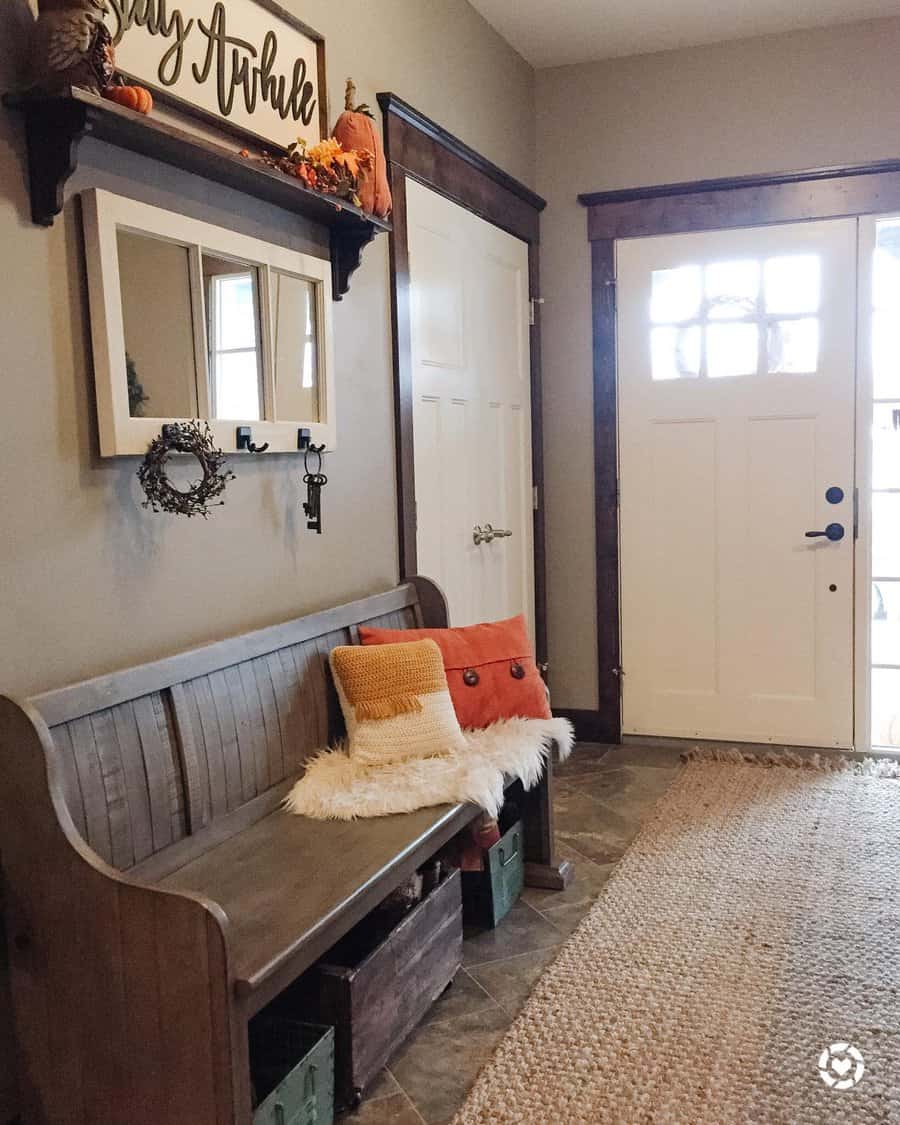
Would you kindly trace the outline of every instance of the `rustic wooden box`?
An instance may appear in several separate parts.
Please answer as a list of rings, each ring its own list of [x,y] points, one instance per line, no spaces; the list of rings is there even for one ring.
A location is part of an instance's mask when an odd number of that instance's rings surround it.
[[[462,962],[462,913],[460,872],[453,871],[401,920],[383,941],[356,963],[342,964],[335,956],[341,949],[340,945],[327,957],[335,959],[317,966],[317,1020],[335,1027],[335,1080],[337,1105],[354,1104],[394,1051],[452,981]]]

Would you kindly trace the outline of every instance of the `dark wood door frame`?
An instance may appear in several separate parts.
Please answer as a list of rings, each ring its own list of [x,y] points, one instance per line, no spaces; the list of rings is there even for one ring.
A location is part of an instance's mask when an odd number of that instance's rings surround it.
[[[385,147],[393,197],[392,232],[390,236],[399,546],[401,580],[417,574],[411,337],[406,181],[412,178],[528,244],[529,297],[539,297],[539,215],[547,203],[539,196],[394,94],[382,93],[377,96],[384,116]],[[543,472],[540,316],[536,315],[530,333],[532,432],[532,470],[538,501],[534,514],[535,636],[538,661],[547,661],[545,538],[543,508]]]
[[[591,243],[592,279],[595,500],[597,588],[598,713],[578,712],[593,739],[615,742],[621,741],[620,696],[621,673],[619,584],[615,242],[620,239],[849,217],[900,210],[900,163],[900,159],[861,165],[653,186],[580,195],[578,199],[588,210],[588,237]]]

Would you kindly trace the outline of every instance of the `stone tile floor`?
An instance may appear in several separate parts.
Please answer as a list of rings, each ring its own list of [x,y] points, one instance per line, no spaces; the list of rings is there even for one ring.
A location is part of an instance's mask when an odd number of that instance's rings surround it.
[[[592,904],[659,797],[668,789],[680,764],[678,749],[632,746],[611,747],[582,743],[556,772],[555,801],[557,838],[561,855],[574,861],[576,874],[572,884],[562,893],[529,888],[497,930],[466,933],[462,967],[452,987],[435,1004],[427,1017],[398,1050],[357,1111],[343,1116],[341,1125],[440,1125],[451,1120],[481,1067],[525,1001],[535,982]]]

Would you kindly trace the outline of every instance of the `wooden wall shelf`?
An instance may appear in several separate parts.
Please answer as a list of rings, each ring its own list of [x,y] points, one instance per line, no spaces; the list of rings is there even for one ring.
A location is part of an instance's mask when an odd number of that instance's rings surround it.
[[[5,95],[2,100],[8,108],[24,113],[29,167],[32,219],[36,224],[49,227],[62,209],[65,184],[77,168],[80,141],[88,136],[167,163],[281,207],[329,229],[330,237],[334,300],[339,300],[348,290],[350,277],[360,264],[363,250],[378,233],[391,230],[390,222],[370,216],[354,206],[306,188],[296,180],[226,148],[171,125],[140,114],[84,90],[73,88],[66,96]]]

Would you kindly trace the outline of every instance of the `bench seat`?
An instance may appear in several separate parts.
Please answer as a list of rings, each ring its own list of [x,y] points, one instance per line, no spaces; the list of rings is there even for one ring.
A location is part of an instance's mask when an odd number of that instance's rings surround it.
[[[167,889],[198,893],[219,904],[229,919],[228,936],[236,987],[246,998],[251,1016],[334,944],[337,934],[349,929],[478,813],[472,806],[447,805],[406,814],[346,822],[313,820],[278,809],[240,833],[209,850],[162,880],[159,885]]]

